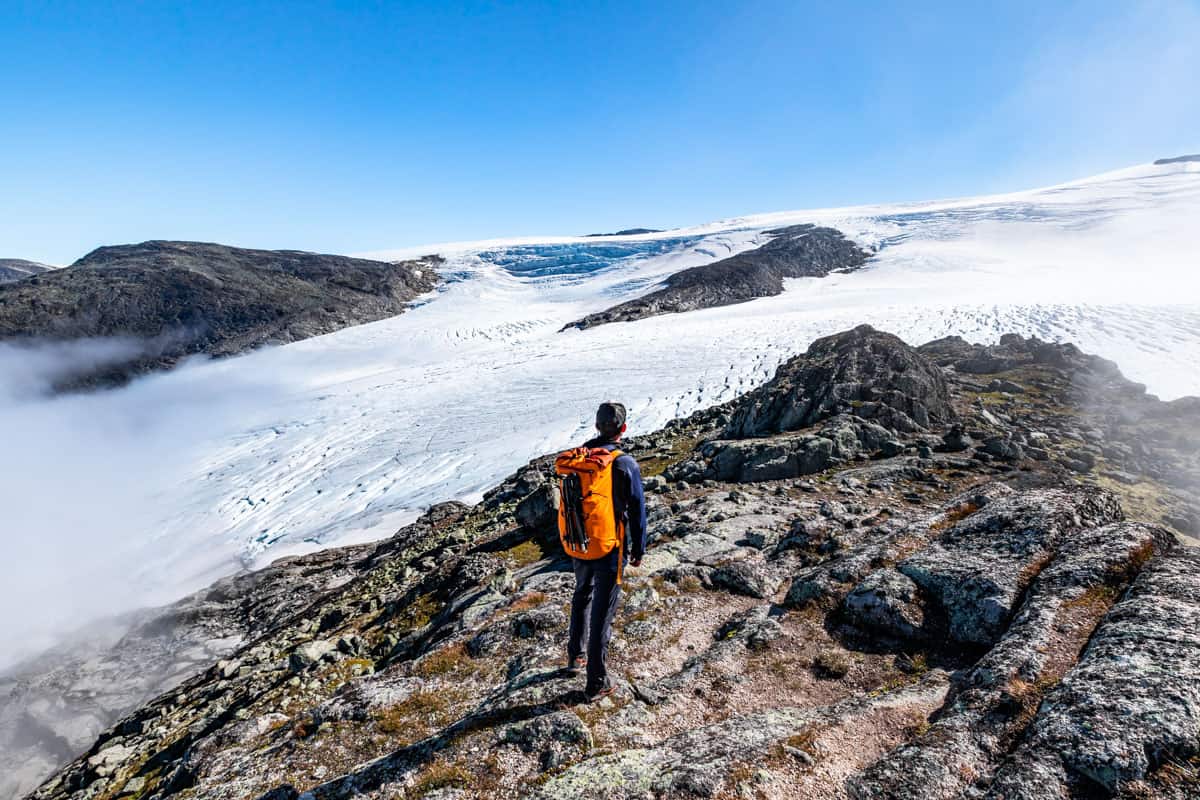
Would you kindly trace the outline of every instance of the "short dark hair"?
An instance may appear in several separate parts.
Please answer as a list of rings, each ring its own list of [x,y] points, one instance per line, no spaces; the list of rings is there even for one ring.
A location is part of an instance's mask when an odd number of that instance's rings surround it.
[[[621,428],[625,423],[627,416],[626,408],[623,404],[615,402],[605,402],[600,404],[596,414],[595,424],[598,431],[605,436],[614,436],[621,432]]]

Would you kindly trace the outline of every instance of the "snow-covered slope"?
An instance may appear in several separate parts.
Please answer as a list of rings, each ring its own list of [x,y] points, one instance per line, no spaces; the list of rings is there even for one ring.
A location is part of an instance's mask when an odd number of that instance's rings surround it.
[[[741,218],[663,233],[615,238],[565,237],[451,245],[369,255],[393,257],[434,250],[447,256],[445,285],[418,308],[402,316],[230,360],[188,366],[114,392],[46,401],[15,400],[0,408],[18,472],[0,483],[0,502],[13,526],[17,559],[0,573],[5,608],[22,607],[36,592],[38,611],[0,622],[0,631],[36,647],[32,632],[57,629],[95,614],[171,599],[223,573],[293,552],[389,534],[424,506],[447,498],[471,498],[530,457],[574,443],[586,434],[596,402],[613,397],[629,405],[632,432],[649,431],[673,417],[724,400],[767,379],[778,363],[822,335],[866,321],[915,343],[950,334],[988,342],[1009,331],[1072,342],[1118,361],[1125,372],[1165,398],[1200,393],[1199,163],[1134,168],[1044,190],[946,202],[783,213]],[[733,306],[560,333],[563,324],[644,292],[675,271],[762,244],[766,229],[803,221],[831,225],[879,252],[859,273],[793,281],[782,295]]]

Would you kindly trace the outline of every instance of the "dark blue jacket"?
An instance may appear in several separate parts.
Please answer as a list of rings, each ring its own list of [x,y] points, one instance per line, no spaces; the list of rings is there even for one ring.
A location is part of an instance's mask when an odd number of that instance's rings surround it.
[[[613,462],[614,502],[614,518],[624,522],[626,531],[625,548],[627,557],[635,560],[643,557],[647,544],[646,530],[647,526],[644,490],[639,466],[634,458],[624,453]],[[620,443],[596,437],[583,445],[589,448],[604,448],[610,451],[620,449]],[[608,557],[611,569],[615,571],[618,565],[619,549],[615,549]]]

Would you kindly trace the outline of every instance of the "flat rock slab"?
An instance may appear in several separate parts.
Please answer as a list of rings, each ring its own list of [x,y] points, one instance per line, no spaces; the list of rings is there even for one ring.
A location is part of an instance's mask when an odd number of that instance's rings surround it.
[[[901,562],[897,568],[943,606],[947,619],[950,639],[968,645],[990,645],[1000,637],[1015,611],[1023,591],[1070,533],[1123,519],[1123,513],[1115,496],[1089,487],[1035,490],[995,501],[950,527],[937,542]]]
[[[653,747],[632,749],[590,759],[565,770],[525,796],[530,800],[639,800],[650,797],[718,797],[729,782],[729,773],[735,764],[758,761],[784,740],[814,723],[833,724],[883,708],[901,708],[944,695],[948,685],[946,674],[932,671],[920,683],[877,697],[857,696],[830,706],[807,708],[779,708],[752,715],[732,717],[724,721],[678,734]]]
[[[987,797],[993,800],[1045,800],[1080,796],[1089,791],[1098,796],[1108,795],[1145,778],[1164,763],[1185,763],[1200,753],[1200,549],[1181,547],[1151,562],[1102,622],[1077,666],[1047,695],[1024,744],[998,773]]]
[[[959,692],[927,732],[888,754],[851,781],[849,791],[856,800],[886,797],[895,800],[958,800],[973,786],[987,785],[1039,703],[1041,687],[1056,683],[1076,659],[1105,608],[1100,599],[1126,583],[1149,554],[1170,549],[1171,537],[1162,529],[1136,523],[1118,523],[1078,532],[1030,586],[1020,611],[1000,640],[961,680]]]

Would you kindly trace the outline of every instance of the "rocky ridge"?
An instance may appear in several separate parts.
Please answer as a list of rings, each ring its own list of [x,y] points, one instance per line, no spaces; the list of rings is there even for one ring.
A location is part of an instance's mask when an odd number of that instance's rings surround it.
[[[1200,154],[1188,154],[1175,157],[1160,158],[1154,161],[1154,165],[1165,165],[1177,163],[1200,162]]]
[[[22,259],[0,258],[0,283],[4,283],[23,279],[33,275],[53,270],[54,267],[43,264]]]
[[[1200,553],[1193,538],[1200,402],[1161,403],[1106,362],[1070,347],[1011,336],[987,348],[948,338],[916,349],[865,326],[817,342],[756,392],[626,443],[647,474],[652,545],[641,568],[628,571],[612,654],[619,692],[593,706],[582,702],[580,681],[560,670],[572,577],[554,539],[555,498],[544,457],[519,470],[473,507],[443,503],[387,541],[296,559],[227,583],[206,597],[242,639],[220,660],[112,724],[88,749],[33,793],[32,798],[458,798],[893,797],[998,798],[1195,797],[1200,786]],[[159,623],[178,637],[193,629],[194,597]]]
[[[638,227],[636,228],[624,229],[610,233],[597,233],[585,234],[588,237],[629,236],[664,232],[660,229]]]
[[[667,313],[680,313],[705,308],[728,305],[781,294],[785,278],[823,277],[835,271],[848,272],[860,268],[871,255],[835,229],[806,224],[765,231],[774,238],[759,247],[716,262],[683,270],[668,277],[663,287],[646,295],[585,317],[564,327],[584,329],[612,322],[630,321]]]
[[[282,344],[403,313],[414,299],[436,286],[439,256],[392,263],[295,251],[254,250],[209,243],[152,241],[99,248],[69,266],[0,286],[0,341],[75,340],[101,337],[133,340],[139,344],[129,361],[69,377],[64,383],[77,386],[118,384],[137,374],[170,367],[189,355],[227,356],[268,344]]]

